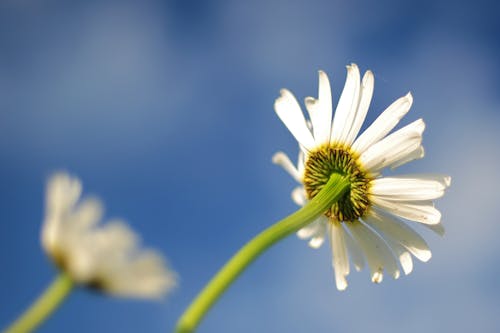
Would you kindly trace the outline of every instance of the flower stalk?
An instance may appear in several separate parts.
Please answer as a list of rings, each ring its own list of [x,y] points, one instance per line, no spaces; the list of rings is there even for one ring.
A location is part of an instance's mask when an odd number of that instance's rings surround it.
[[[72,289],[74,284],[71,278],[66,273],[62,272],[52,283],[40,297],[10,326],[3,333],[11,333],[30,332],[34,330],[46,320],[50,314],[51,314],[56,310],[69,294]]]
[[[194,331],[204,316],[217,300],[230,285],[243,271],[252,262],[261,254],[272,245],[291,234],[297,231],[311,222],[330,208],[334,203],[338,201],[349,188],[350,184],[348,179],[340,174],[335,173],[330,176],[328,181],[320,192],[299,210],[266,229],[251,240],[245,245],[228,261],[199,294],[187,309],[178,321],[175,333],[189,333]]]

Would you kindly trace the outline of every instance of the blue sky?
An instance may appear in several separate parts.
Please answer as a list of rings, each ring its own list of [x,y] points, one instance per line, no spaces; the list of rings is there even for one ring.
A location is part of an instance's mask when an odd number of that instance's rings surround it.
[[[454,180],[448,194],[438,202],[447,232],[443,239],[419,227],[433,250],[433,258],[427,264],[417,263],[412,274],[395,281],[387,277],[381,285],[372,285],[366,271],[350,274],[348,291],[339,292],[335,289],[328,246],[315,251],[293,236],[280,243],[253,264],[214,307],[200,327],[199,332],[343,332],[500,331],[500,290],[498,283],[500,252],[497,196],[499,155],[500,82],[498,6],[493,2],[417,1],[216,1],[200,4],[193,1],[71,1],[3,1],[0,5],[0,258],[2,269],[0,289],[0,327],[7,324],[44,289],[57,273],[40,248],[39,235],[43,213],[45,180],[54,170],[67,170],[83,179],[85,193],[98,195],[105,202],[108,217],[122,217],[141,234],[144,244],[164,253],[180,276],[179,288],[164,302],[123,301],[77,290],[39,332],[171,331],[177,318],[204,284],[241,245],[255,234],[296,209],[289,196],[294,181],[270,160],[274,152],[281,149],[294,156],[297,144],[271,108],[280,88],[287,87],[300,99],[317,93],[317,69],[324,69],[330,76],[336,102],[345,80],[345,66],[352,62],[375,73],[375,92],[367,124],[395,99],[411,91],[415,101],[402,125],[423,117],[427,125],[424,140],[426,158],[400,168],[396,173],[423,172],[449,173]]]

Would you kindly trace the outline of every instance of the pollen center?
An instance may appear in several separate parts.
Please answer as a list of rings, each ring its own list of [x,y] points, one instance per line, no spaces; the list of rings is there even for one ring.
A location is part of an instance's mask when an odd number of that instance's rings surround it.
[[[313,198],[323,187],[328,181],[330,177],[334,172],[348,177],[350,184],[350,188],[339,201],[332,205],[332,206],[324,215],[337,220],[347,222],[356,220],[365,213],[370,204],[368,194],[370,178],[361,168],[356,155],[343,146],[329,145],[324,145],[309,153],[308,157],[305,163],[304,178],[304,185],[308,199]]]

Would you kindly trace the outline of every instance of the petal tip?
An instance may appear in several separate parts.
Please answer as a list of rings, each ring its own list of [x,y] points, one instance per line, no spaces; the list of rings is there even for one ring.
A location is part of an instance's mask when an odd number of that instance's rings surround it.
[[[304,103],[306,106],[306,107],[310,108],[312,106],[316,105],[318,102],[318,100],[312,97],[309,96],[304,99]]]
[[[365,87],[369,85],[373,85],[374,81],[374,76],[372,71],[371,70],[367,70],[364,75],[363,78],[362,83],[363,87]]]
[[[429,250],[423,250],[425,251],[421,251],[418,258],[423,262],[428,262],[432,257],[432,252]]]
[[[318,70],[318,75],[320,91],[322,90],[326,92],[331,92],[330,82],[328,76],[325,71],[320,70],[319,72]],[[319,97],[321,98],[321,93]]]
[[[279,151],[274,154],[273,153],[272,159],[272,163],[277,165],[281,164],[284,159],[285,159],[285,154],[281,151]]]
[[[372,282],[377,284],[381,283],[383,279],[383,275],[382,272],[378,271],[374,273],[373,273],[371,278]]]
[[[345,291],[348,285],[346,278],[347,275],[345,274],[339,274],[337,270],[334,267],[335,275],[335,280],[336,286],[339,291]]]
[[[345,282],[345,278],[342,282],[337,281],[336,284],[337,289],[340,291],[344,291],[346,290],[348,285],[346,281]]]
[[[318,249],[322,245],[324,241],[324,237],[322,236],[316,236],[318,237],[313,237],[308,243],[309,246],[314,249]]]

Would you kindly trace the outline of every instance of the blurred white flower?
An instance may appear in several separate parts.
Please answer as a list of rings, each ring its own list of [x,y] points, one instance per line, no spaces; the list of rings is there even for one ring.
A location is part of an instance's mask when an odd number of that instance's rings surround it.
[[[423,223],[442,236],[444,230],[440,222],[441,215],[432,202],[443,195],[451,180],[448,176],[436,174],[420,174],[381,178],[381,170],[388,167],[392,169],[424,156],[424,150],[421,144],[425,125],[422,118],[388,135],[410,109],[413,99],[410,93],[394,102],[358,137],[372,98],[374,79],[372,72],[367,70],[361,81],[358,67],[354,64],[347,66],[347,80],[333,117],[331,89],[327,74],[319,72],[319,98],[306,97],[305,104],[311,120],[306,120],[299,104],[291,92],[284,88],[274,106],[277,114],[299,143],[300,149],[297,168],[283,152],[274,154],[273,161],[281,166],[298,182],[303,184],[292,192],[292,198],[298,205],[303,205],[318,193],[334,171],[350,177],[351,189],[322,216],[297,232],[300,238],[309,240],[309,245],[314,248],[321,246],[327,233],[330,239],[337,289],[344,290],[347,286],[346,278],[350,271],[349,257],[357,271],[362,269],[366,260],[370,269],[372,282],[382,282],[384,270],[395,278],[400,276],[398,261],[406,274],[411,273],[413,266],[411,254],[423,262],[431,259],[431,252],[424,239],[406,224],[402,219]]]
[[[98,225],[103,213],[101,202],[94,198],[87,198],[80,200],[82,185],[80,180],[65,173],[57,173],[49,179],[46,192],[46,214],[42,232],[42,244],[45,250],[58,266],[69,274],[75,282],[106,293],[118,296],[144,298],[160,298],[175,286],[176,275],[167,266],[161,255],[154,251],[139,249],[139,240],[137,236],[126,224],[119,220],[114,220],[102,225]]]

